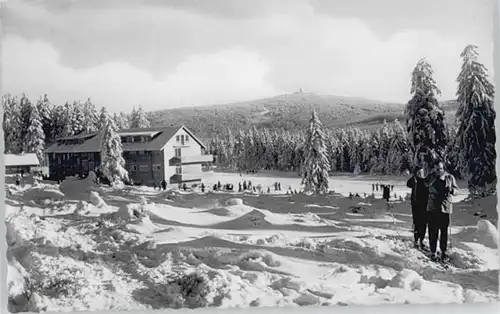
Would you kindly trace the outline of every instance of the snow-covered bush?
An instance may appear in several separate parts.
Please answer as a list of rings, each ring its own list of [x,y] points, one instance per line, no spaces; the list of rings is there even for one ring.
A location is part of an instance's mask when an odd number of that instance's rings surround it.
[[[106,206],[106,204],[104,201],[96,191],[90,191],[90,203],[91,203],[95,206],[99,208]]]
[[[207,297],[210,291],[207,277],[195,272],[188,274],[183,274],[169,281],[167,285],[165,296],[170,299],[168,303],[171,303],[173,308],[181,308],[185,307],[194,309],[195,308],[204,307],[208,305]]]
[[[89,211],[89,205],[88,203],[84,201],[80,201],[77,205],[74,211],[75,214],[79,214],[79,215],[88,213]]]

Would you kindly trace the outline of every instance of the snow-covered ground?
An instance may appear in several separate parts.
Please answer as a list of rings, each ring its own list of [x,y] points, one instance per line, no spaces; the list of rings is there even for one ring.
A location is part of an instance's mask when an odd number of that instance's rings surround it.
[[[119,190],[96,186],[88,180],[67,179],[60,186],[41,183],[22,187],[6,184],[9,298],[11,311],[50,311],[151,309],[210,306],[223,307],[333,305],[396,303],[459,303],[497,300],[498,291],[498,241],[496,199],[487,199],[471,202],[455,200],[452,228],[452,266],[446,270],[412,248],[410,204],[398,200],[407,193],[404,179],[387,181],[381,178],[332,177],[330,183],[336,194],[326,196],[284,195],[289,186],[300,191],[300,179],[207,173],[204,179],[208,188],[217,182],[234,184],[237,191],[239,180],[251,179],[253,186],[262,185],[264,194],[214,192],[202,193],[199,187],[185,191],[160,191],[144,187],[129,187]],[[389,210],[379,194],[371,197],[373,182],[395,185],[394,193],[398,194]],[[368,194],[367,198],[348,198],[339,194]],[[274,181],[281,181],[283,192],[273,192]]]

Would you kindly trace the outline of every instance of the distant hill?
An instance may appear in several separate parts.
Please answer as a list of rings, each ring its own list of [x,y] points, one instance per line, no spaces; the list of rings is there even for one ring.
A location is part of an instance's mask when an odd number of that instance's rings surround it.
[[[355,126],[362,128],[368,128],[381,125],[385,118],[389,121],[397,118],[404,122],[404,110],[405,104],[390,103],[359,98],[353,98],[305,93],[290,94],[244,102],[200,107],[191,107],[156,111],[151,113],[154,126],[175,126],[186,125],[203,137],[210,137],[214,134],[229,128],[235,131],[239,129],[248,129],[254,125],[260,128],[295,130],[302,130],[307,128],[312,108],[315,108],[324,126],[329,127]],[[457,105],[455,101],[446,101],[442,103],[449,121],[453,120]]]

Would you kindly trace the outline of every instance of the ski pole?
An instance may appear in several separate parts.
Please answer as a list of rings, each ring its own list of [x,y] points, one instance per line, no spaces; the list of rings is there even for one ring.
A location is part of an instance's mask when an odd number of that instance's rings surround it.
[[[449,223],[449,240],[448,238],[449,243],[450,251],[452,250],[452,227],[452,210],[453,206],[451,202],[450,204],[450,214],[449,218],[450,222]]]

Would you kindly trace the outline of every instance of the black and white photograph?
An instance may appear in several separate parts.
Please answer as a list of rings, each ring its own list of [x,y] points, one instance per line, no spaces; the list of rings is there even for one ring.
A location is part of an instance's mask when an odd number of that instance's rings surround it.
[[[0,0],[2,109],[4,140],[6,249],[8,309],[11,313],[131,310],[272,308],[485,303],[498,302],[499,274],[495,113],[494,104],[494,0]]]

